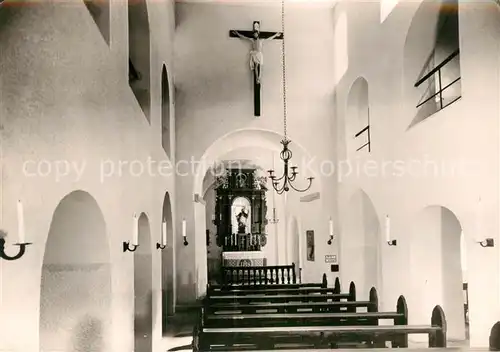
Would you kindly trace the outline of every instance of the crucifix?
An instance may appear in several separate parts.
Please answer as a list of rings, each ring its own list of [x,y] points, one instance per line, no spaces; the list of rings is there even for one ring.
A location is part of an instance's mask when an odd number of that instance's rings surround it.
[[[250,41],[252,45],[249,55],[249,59],[250,69],[253,73],[254,89],[254,116],[260,116],[261,104],[261,77],[263,62],[263,57],[262,48],[264,40],[283,39],[283,32],[264,32],[260,31],[260,21],[253,21],[253,31],[246,31],[230,30],[230,37],[234,38],[238,38]]]

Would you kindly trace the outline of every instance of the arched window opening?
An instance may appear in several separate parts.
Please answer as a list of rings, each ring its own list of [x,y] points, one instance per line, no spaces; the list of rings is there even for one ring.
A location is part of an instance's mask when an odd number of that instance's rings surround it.
[[[98,28],[105,42],[109,45],[110,41],[110,4],[109,0],[83,0],[87,8]]]
[[[347,140],[353,142],[349,142],[348,151],[364,152],[371,152],[371,136],[370,125],[368,87],[368,82],[363,77],[359,77],[353,84],[351,88],[348,96],[346,120],[347,134]]]
[[[412,82],[414,94],[410,96],[415,97],[416,109],[416,115],[412,122],[412,126],[452,104],[461,98],[461,81],[460,64],[458,2],[454,0],[444,0],[437,9],[433,3],[424,2],[414,18],[408,34],[405,52],[405,64],[407,72],[411,72],[415,75]],[[431,30],[422,28],[430,26]]]
[[[129,53],[129,84],[138,102],[149,123],[150,121],[150,33],[147,6],[144,0],[128,0],[128,31]]]
[[[398,0],[381,0],[380,3],[380,22],[383,23],[394,9],[399,2]]]
[[[170,158],[171,152],[171,145],[170,108],[170,96],[169,87],[168,74],[165,65],[163,65],[162,74],[162,111],[161,115],[162,127],[162,145],[168,157]]]

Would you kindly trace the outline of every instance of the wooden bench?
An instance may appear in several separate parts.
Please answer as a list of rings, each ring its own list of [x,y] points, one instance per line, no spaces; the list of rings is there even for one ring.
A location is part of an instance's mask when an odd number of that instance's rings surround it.
[[[432,310],[431,325],[408,325],[408,311],[405,298],[401,295],[398,300],[396,312],[377,313],[375,306],[371,307],[370,311],[361,313],[350,312],[346,313],[294,314],[257,314],[234,316],[206,316],[205,309],[201,309],[200,321],[195,327],[193,337],[193,351],[210,351],[214,346],[218,350],[273,350],[281,345],[294,344],[293,348],[334,348],[343,343],[360,343],[364,342],[377,347],[385,346],[385,341],[391,341],[391,347],[408,347],[408,334],[429,334],[429,347],[446,347],[446,322],[443,310],[438,305]],[[394,325],[379,326],[378,321],[383,319],[390,319],[394,321]],[[370,292],[370,300],[378,301],[376,292],[373,288]]]
[[[356,292],[355,285],[352,281],[349,289],[349,293],[334,293],[337,291],[333,288],[326,288],[313,289],[317,292],[302,292],[297,289],[290,292],[281,294],[277,292],[270,294],[265,290],[259,291],[260,293],[243,295],[231,295],[221,294],[220,292],[205,296],[205,302],[209,301],[210,304],[221,303],[225,303],[242,304],[254,302],[282,303],[291,302],[316,302],[339,301],[343,299],[350,301],[356,301]]]
[[[352,297],[350,301],[316,302],[297,302],[275,303],[270,302],[241,304],[237,302],[225,303],[217,303],[207,299],[204,303],[204,309],[207,314],[219,315],[220,314],[252,314],[275,313],[314,313],[327,312],[331,313],[350,312],[356,312],[359,308],[363,308],[367,311],[378,311],[378,298],[375,288],[370,289],[370,301],[355,301],[355,291],[351,290]]]

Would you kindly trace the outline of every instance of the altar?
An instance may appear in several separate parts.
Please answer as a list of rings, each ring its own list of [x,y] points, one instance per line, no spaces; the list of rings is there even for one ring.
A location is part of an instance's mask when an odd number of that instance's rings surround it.
[[[222,252],[222,262],[224,267],[229,267],[252,266],[266,266],[266,259],[263,252],[259,251],[232,251],[228,252]]]

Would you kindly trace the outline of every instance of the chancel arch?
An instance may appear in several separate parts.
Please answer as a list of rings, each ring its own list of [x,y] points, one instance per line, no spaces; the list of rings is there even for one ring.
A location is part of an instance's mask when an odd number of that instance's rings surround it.
[[[175,246],[173,228],[173,222],[171,201],[169,192],[166,192],[164,198],[162,212],[162,239],[166,237],[166,243],[161,243],[167,247],[162,250],[161,255],[162,281],[162,321],[163,331],[165,334],[168,324],[168,317],[174,315],[175,301],[175,252],[174,250]],[[166,235],[163,235],[163,231],[166,231]]]
[[[133,253],[134,257],[134,343],[135,351],[151,352],[153,347],[152,337],[153,323],[153,300],[152,277],[151,233],[149,219],[145,213],[140,213],[138,220],[138,241],[139,245]]]
[[[452,340],[466,340],[466,327],[465,322],[463,284],[464,283],[461,252],[463,232],[460,222],[454,213],[447,208],[439,205],[433,205],[425,208],[417,213],[410,227],[411,234],[410,255],[410,278],[412,282],[413,301],[412,306],[417,307],[409,311],[410,323],[422,323],[430,318],[425,313],[429,307],[439,304],[444,310],[447,322],[447,339]]]
[[[348,95],[346,119],[347,147],[348,153],[366,153],[371,151],[370,111],[369,108],[369,92],[368,83],[366,79],[362,77],[358,77],[352,85]]]
[[[368,293],[371,287],[375,287],[381,291],[379,273],[380,261],[380,245],[381,225],[375,208],[369,196],[363,190],[358,189],[351,196],[345,210],[342,229],[341,248],[341,258],[350,258],[349,265],[342,266],[342,282],[346,282],[355,281],[360,297],[368,298]],[[357,258],[354,262],[352,258]]]
[[[420,4],[413,17],[405,40],[403,64],[404,65],[403,84],[405,111],[409,116],[408,129],[457,101],[461,98],[461,81],[458,0],[444,0],[440,1],[426,0]]]
[[[110,350],[111,322],[111,309],[112,299],[110,253],[105,219],[95,199],[87,192],[78,190],[66,195],[60,202],[54,211],[45,248],[41,279],[40,308],[40,351],[90,351],[102,352]]]
[[[128,34],[129,56],[129,85],[147,120],[150,122],[151,95],[150,78],[150,31],[148,10],[146,0],[128,0]]]
[[[254,129],[242,129],[230,133],[220,138],[207,148],[202,156],[195,172],[193,184],[193,194],[202,194],[208,187],[204,182],[205,178],[210,169],[230,153],[240,149],[251,148],[266,149],[269,156],[273,152],[277,154],[281,151],[281,146],[280,142],[283,137],[282,135],[273,131]],[[212,220],[207,217],[207,210],[205,205],[195,203],[194,207],[195,237],[195,248],[196,255],[195,259],[196,263],[198,289],[200,292],[208,280],[207,273],[207,249],[206,245],[207,241],[207,224]],[[301,176],[305,179],[302,181],[298,179],[297,186],[302,187],[307,185],[306,177],[310,176],[315,177],[311,192],[320,191],[322,186],[322,179],[319,177],[318,166],[313,163],[307,169],[302,171]],[[292,138],[292,142],[290,146],[293,152],[293,156],[292,161],[299,165],[306,165],[311,158],[308,152],[297,142]],[[282,173],[283,167],[280,161],[276,160],[276,169],[277,173]],[[285,227],[283,220],[279,225]],[[272,249],[266,245],[266,249]],[[285,236],[287,233],[281,232]]]

